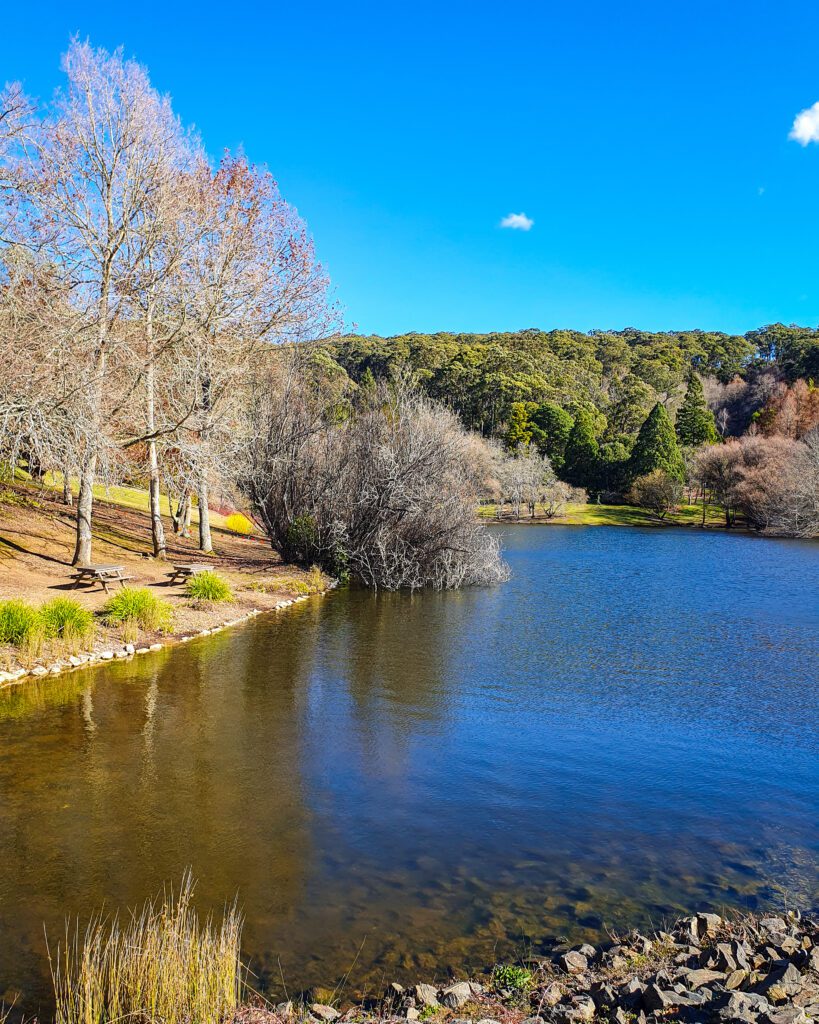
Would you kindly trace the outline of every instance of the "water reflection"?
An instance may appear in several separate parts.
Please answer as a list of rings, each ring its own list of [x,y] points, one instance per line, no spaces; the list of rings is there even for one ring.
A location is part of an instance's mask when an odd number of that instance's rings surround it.
[[[674,912],[712,906],[819,901],[817,709],[816,546],[667,531],[522,529],[506,532],[514,579],[504,588],[441,595],[341,593],[150,658],[18,689],[0,696],[0,987],[15,986],[33,1011],[47,991],[42,927],[56,937],[66,914],[134,905],[192,866],[203,905],[217,907],[238,892],[247,915],[246,946],[263,984],[272,989],[331,982],[350,969],[354,988],[476,966],[564,935],[595,938],[604,925],[658,922]]]

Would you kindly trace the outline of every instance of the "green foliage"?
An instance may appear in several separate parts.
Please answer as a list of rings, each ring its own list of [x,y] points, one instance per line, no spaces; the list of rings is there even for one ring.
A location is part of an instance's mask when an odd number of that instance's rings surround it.
[[[685,396],[677,414],[675,428],[680,444],[691,447],[698,447],[705,443],[717,443],[718,435],[713,415],[706,403],[702,382],[698,374],[692,371],[689,377]]]
[[[65,597],[58,597],[40,607],[39,614],[45,637],[49,639],[59,639],[68,643],[87,643],[92,639],[95,630],[94,615],[75,600]]]
[[[564,478],[574,486],[590,488],[595,486],[599,446],[595,436],[592,415],[585,410],[579,410],[568,437],[565,452],[565,461],[563,469]]]
[[[168,602],[159,598],[149,590],[144,588],[123,588],[109,598],[102,611],[104,621],[109,625],[119,625],[132,629],[136,627],[149,631],[164,632],[170,631],[173,620],[173,609]]]
[[[186,581],[185,588],[187,596],[198,601],[216,603],[233,601],[234,597],[231,587],[227,582],[215,572],[207,571],[191,577]]]
[[[493,968],[492,977],[492,982],[495,989],[507,989],[517,992],[525,992],[531,986],[533,979],[532,972],[522,966],[511,964],[498,964]]]
[[[531,417],[533,432],[533,439],[540,453],[547,456],[556,472],[560,472],[564,466],[566,447],[574,422],[569,412],[553,402],[545,402],[535,407]]]
[[[0,644],[8,644],[14,646],[21,647],[43,637],[43,629],[41,620],[37,610],[27,603],[18,599],[0,601]]]
[[[288,560],[299,562],[311,561],[317,546],[318,538],[315,520],[311,515],[301,515],[295,517],[287,528],[285,542],[285,549],[283,553]]]
[[[658,469],[664,470],[669,476],[681,481],[685,480],[685,466],[677,441],[673,425],[664,407],[658,402],[654,407],[640,429],[629,461],[629,473],[632,480]]]
[[[253,533],[253,523],[245,516],[241,513],[236,512],[230,515],[226,518],[225,523],[226,528],[232,532],[242,535],[249,535]]]
[[[532,423],[529,412],[534,407],[532,403],[514,402],[512,406],[505,438],[506,447],[510,450],[514,450],[528,446],[532,439]]]

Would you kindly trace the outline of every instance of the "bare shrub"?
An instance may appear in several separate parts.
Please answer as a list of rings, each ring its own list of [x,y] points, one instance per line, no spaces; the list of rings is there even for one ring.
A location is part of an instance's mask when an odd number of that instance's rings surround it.
[[[657,469],[637,478],[632,485],[629,498],[633,503],[648,510],[661,521],[665,518],[668,513],[678,507],[682,499],[683,493],[683,484],[661,469]]]
[[[476,504],[485,480],[485,466],[476,465],[473,441],[452,414],[420,395],[406,379],[361,390],[353,400],[329,407],[294,371],[276,388],[259,388],[248,421],[252,426],[242,446],[245,461],[239,483],[271,541],[286,559],[307,565],[314,563],[336,576],[353,578],[370,587],[388,589],[429,587],[443,589],[503,581],[509,573],[500,556],[498,542],[476,518]]]

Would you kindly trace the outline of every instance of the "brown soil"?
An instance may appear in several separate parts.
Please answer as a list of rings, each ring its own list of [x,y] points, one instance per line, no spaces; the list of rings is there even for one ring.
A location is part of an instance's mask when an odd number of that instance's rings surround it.
[[[174,633],[160,637],[142,633],[137,642],[141,645],[190,634],[239,617],[255,609],[272,609],[282,600],[293,596],[292,580],[305,578],[305,572],[284,563],[261,537],[241,537],[219,529],[212,529],[214,555],[201,555],[195,536],[188,539],[173,534],[171,521],[164,518],[168,547],[167,561],[152,558],[149,517],[145,513],[103,501],[94,502],[94,564],[123,565],[131,587],[147,587],[171,603],[174,610]],[[0,488],[0,599],[21,598],[37,606],[59,595],[70,596],[97,613],[109,596],[98,583],[75,586],[71,561],[74,543],[74,519],[72,509],[65,506],[54,492],[23,485]],[[168,576],[174,563],[207,562],[233,587],[235,602],[198,606],[186,596],[183,582],[171,585]],[[123,646],[123,640],[117,631],[100,624],[94,649],[98,651]],[[28,667],[15,649],[0,646],[0,670]],[[46,663],[66,655],[57,647],[43,651],[37,662]]]

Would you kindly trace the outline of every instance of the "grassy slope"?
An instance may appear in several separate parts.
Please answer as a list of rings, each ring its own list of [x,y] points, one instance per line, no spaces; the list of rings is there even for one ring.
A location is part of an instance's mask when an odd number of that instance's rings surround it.
[[[601,505],[591,503],[587,504],[568,504],[563,515],[550,520],[543,518],[535,520],[543,524],[573,525],[658,526],[658,520],[647,511],[633,506],[623,505]],[[676,512],[667,516],[662,525],[691,526],[700,526],[702,519],[702,506],[684,505]],[[706,526],[723,526],[724,522],[721,510],[717,507],[709,507],[706,519]],[[481,515],[488,518],[494,518],[496,510],[496,505],[483,505],[480,510]]]

